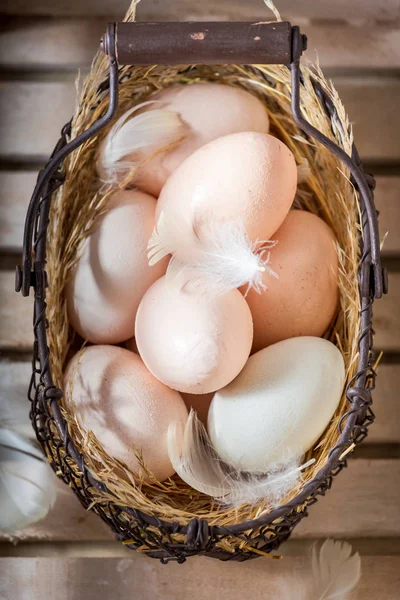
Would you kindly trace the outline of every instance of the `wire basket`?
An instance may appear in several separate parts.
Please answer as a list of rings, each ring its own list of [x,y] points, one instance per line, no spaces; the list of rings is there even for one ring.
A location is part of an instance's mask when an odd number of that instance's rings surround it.
[[[34,288],[34,330],[33,373],[29,389],[32,425],[49,461],[58,476],[72,488],[83,505],[95,511],[104,520],[124,545],[166,562],[172,559],[183,563],[187,557],[198,554],[242,561],[270,553],[289,537],[294,527],[308,514],[308,508],[330,489],[334,477],[345,467],[349,456],[366,435],[373,418],[371,393],[374,388],[372,311],[373,301],[387,292],[387,276],[381,266],[377,216],[373,200],[374,178],[364,173],[341,100],[317,67],[299,61],[307,42],[299,29],[285,22],[263,23],[134,23],[134,3],[124,23],[110,24],[83,90],[74,117],[66,126],[50,160],[40,174],[28,209],[24,237],[22,267],[17,268],[16,289],[26,296]],[[268,109],[273,132],[287,144],[298,161],[307,158],[313,176],[299,188],[295,206],[319,214],[333,229],[339,242],[341,309],[330,334],[344,355],[347,377],[345,393],[332,421],[313,453],[316,465],[302,484],[278,508],[242,507],[234,511],[213,510],[205,496],[199,499],[197,511],[184,505],[191,491],[175,481],[169,485],[176,486],[181,505],[168,501],[168,486],[161,502],[144,487],[136,490],[132,485],[122,493],[86,450],[84,439],[74,427],[73,419],[63,408],[62,374],[72,343],[63,289],[77,258],[78,248],[104,210],[108,194],[94,185],[96,151],[111,122],[128,107],[143,101],[151,92],[177,82],[190,83],[204,80],[240,86],[260,97]]]

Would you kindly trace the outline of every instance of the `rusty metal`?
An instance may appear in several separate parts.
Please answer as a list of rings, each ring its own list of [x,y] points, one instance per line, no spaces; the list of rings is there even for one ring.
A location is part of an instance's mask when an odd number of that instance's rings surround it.
[[[242,561],[254,558],[258,555],[245,549],[229,553],[218,548],[217,543],[227,536],[234,536],[263,552],[270,552],[277,549],[307,513],[308,508],[331,487],[333,477],[346,466],[348,455],[342,457],[344,449],[363,440],[374,417],[371,407],[375,376],[372,366],[372,307],[374,299],[387,292],[386,274],[381,268],[376,211],[373,200],[374,178],[365,174],[355,146],[351,158],[333,142],[310,125],[302,116],[300,105],[302,83],[299,59],[306,42],[296,26],[290,30],[291,47],[292,97],[292,110],[294,118],[306,135],[321,142],[348,167],[360,196],[362,236],[360,240],[362,258],[359,271],[359,286],[361,303],[360,320],[359,355],[357,373],[349,383],[345,393],[350,406],[339,425],[341,434],[338,443],[331,451],[327,463],[292,501],[255,520],[250,520],[227,527],[212,526],[202,519],[195,518],[186,526],[169,522],[128,507],[121,507],[111,502],[96,505],[94,509],[115,533],[117,538],[130,548],[147,547],[147,554],[164,562],[175,561],[182,563],[190,556],[201,554],[221,559]],[[49,361],[46,327],[46,243],[51,197],[64,178],[60,168],[66,156],[107,124],[115,113],[118,101],[118,64],[116,58],[118,42],[114,35],[120,25],[111,24],[102,43],[110,58],[109,92],[110,101],[107,113],[82,135],[70,142],[70,124],[66,125],[49,163],[40,174],[28,209],[24,235],[23,266],[17,269],[16,290],[27,296],[31,287],[35,288],[33,370],[28,396],[31,401],[31,419],[38,438],[58,475],[71,486],[85,508],[92,504],[92,487],[105,492],[105,485],[95,480],[87,470],[84,457],[78,451],[69,435],[67,426],[59,406],[63,391],[54,386]],[[337,119],[335,108],[316,79],[313,83],[323,109],[333,123]],[[231,24],[214,24],[217,37],[235,26]],[[216,62],[222,62],[215,46],[208,56]],[[177,533],[185,535],[185,543],[176,543],[172,536]],[[258,62],[264,62],[270,51],[266,47]],[[205,28],[205,23],[191,24],[194,29],[201,31]],[[78,479],[70,461],[76,465],[80,473]],[[153,30],[159,33],[166,24],[160,24]],[[252,48],[243,56],[241,62],[251,55]],[[158,53],[156,38],[151,41]],[[185,62],[186,55],[181,55],[179,62]],[[188,31],[181,23],[182,31]]]

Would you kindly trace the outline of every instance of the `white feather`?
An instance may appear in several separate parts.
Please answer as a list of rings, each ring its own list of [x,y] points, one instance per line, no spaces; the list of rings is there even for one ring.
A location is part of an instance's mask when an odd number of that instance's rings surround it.
[[[296,459],[281,465],[270,467],[269,472],[262,476],[257,476],[237,471],[222,461],[213,447],[204,426],[198,418],[196,413],[191,409],[186,425],[177,422],[170,425],[168,432],[168,449],[169,457],[174,469],[183,481],[198,491],[213,497],[223,504],[231,506],[238,506],[242,504],[254,504],[261,500],[266,499],[271,505],[276,506],[280,504],[288,492],[301,483],[301,471],[314,462],[314,459],[300,466]]]
[[[121,116],[110,130],[100,148],[97,166],[101,180],[105,183],[113,184],[117,183],[127,176],[134,167],[139,164],[131,155],[149,148],[160,150],[164,146],[179,140],[182,136],[183,122],[178,113],[162,109],[154,109],[132,117],[134,113],[147,106],[155,103],[155,101],[148,101],[133,107]],[[127,160],[120,160],[127,156]]]
[[[345,600],[356,586],[361,576],[361,560],[358,553],[351,555],[352,551],[351,545],[346,542],[336,541],[331,539],[327,539],[318,550],[315,544],[312,550],[312,564],[313,580],[308,598],[311,600]]]
[[[56,497],[56,479],[52,470],[43,456],[39,449],[18,434],[4,427],[0,427],[0,531],[10,533],[20,530],[45,517],[54,504]]]
[[[349,600],[352,592],[357,585],[361,576],[361,560],[358,553],[352,554],[352,546],[346,542],[327,539],[321,545],[313,544],[311,551],[311,564],[309,568],[304,568],[302,573],[303,577],[287,577],[281,582],[279,598],[286,600],[331,600]]]
[[[182,217],[178,219],[168,219],[163,211],[148,244],[149,265],[153,265],[168,254],[173,254],[166,275],[168,281],[176,283],[182,287],[188,285],[197,292],[207,293],[218,295],[246,285],[259,293],[267,288],[262,276],[266,272],[271,276],[279,278],[270,266],[270,249],[277,245],[275,241],[251,242],[246,233],[242,220],[223,222],[210,219],[205,222],[195,217],[192,223],[184,221]]]

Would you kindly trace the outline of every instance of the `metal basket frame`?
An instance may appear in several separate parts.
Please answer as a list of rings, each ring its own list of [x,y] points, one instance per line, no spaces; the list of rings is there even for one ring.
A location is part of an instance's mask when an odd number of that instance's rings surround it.
[[[347,464],[347,460],[356,445],[366,437],[368,426],[375,420],[371,405],[376,373],[372,367],[372,303],[387,292],[387,273],[381,266],[377,214],[373,202],[374,177],[365,174],[355,145],[351,157],[303,118],[300,106],[302,80],[300,58],[307,40],[298,28],[290,26],[291,49],[288,65],[291,71],[292,95],[291,101],[294,120],[306,135],[320,142],[338,157],[350,171],[353,184],[359,193],[363,234],[360,238],[361,258],[358,276],[361,309],[360,314],[359,357],[357,371],[345,390],[350,409],[342,416],[339,426],[340,437],[336,446],[332,448],[326,464],[292,501],[255,520],[249,520],[230,526],[210,526],[206,520],[193,518],[188,525],[168,522],[135,509],[118,506],[111,501],[96,505],[94,510],[113,530],[119,540],[132,549],[146,546],[148,555],[164,562],[175,560],[181,563],[189,556],[201,554],[225,560],[245,560],[256,557],[257,553],[246,549],[246,543],[265,554],[275,550],[290,536],[293,529],[307,514],[308,508],[330,489],[333,479]],[[63,182],[62,163],[69,154],[102,129],[113,119],[118,105],[118,70],[116,34],[116,24],[110,24],[101,45],[110,58],[108,86],[109,92],[109,105],[105,114],[82,134],[70,141],[71,122],[63,128],[62,135],[46,167],[41,170],[28,208],[24,234],[22,267],[16,267],[16,291],[28,297],[31,286],[34,290],[34,315],[33,319],[34,339],[31,381],[28,394],[31,405],[30,417],[38,439],[57,474],[71,487],[86,508],[92,503],[92,488],[105,493],[106,487],[89,473],[85,464],[85,457],[79,452],[70,436],[59,404],[64,392],[53,384],[47,340],[46,301],[47,274],[45,269],[46,259],[47,229],[52,195]],[[331,120],[337,120],[335,107],[317,80],[312,81],[323,109]],[[217,547],[218,542],[229,535],[242,539],[244,548],[231,553]],[[176,533],[183,534],[185,543],[178,543],[173,539]],[[175,24],[178,29],[185,24]],[[242,63],[246,61],[245,50]],[[203,23],[196,28],[205,28]]]

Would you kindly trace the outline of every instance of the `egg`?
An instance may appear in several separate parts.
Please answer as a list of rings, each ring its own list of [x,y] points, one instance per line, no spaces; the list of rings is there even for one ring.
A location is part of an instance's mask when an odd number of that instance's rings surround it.
[[[198,417],[203,424],[206,425],[208,415],[209,407],[211,403],[214,393],[202,394],[195,395],[197,394],[180,393],[188,409],[192,409],[196,412]]]
[[[215,391],[230,382],[242,369],[249,355],[252,343],[253,329],[251,314],[246,302],[238,290],[233,290],[220,296],[208,297],[203,294],[192,293],[176,286],[169,285],[164,276],[151,286],[142,299],[136,317],[135,337],[139,352],[146,366],[155,377],[170,387],[179,391],[194,394],[203,394]]]
[[[134,324],[137,308],[142,297],[150,285],[165,273],[167,265],[167,258],[149,268],[147,257],[147,246],[149,237],[154,226],[156,201],[153,197],[138,191],[121,191],[113,195],[107,208],[107,213],[100,219],[94,232],[85,240],[78,263],[73,272],[66,289],[69,322],[84,339],[96,344],[119,343],[134,336]]]
[[[180,84],[165,89],[152,95],[148,100],[156,102],[144,110],[150,112],[155,109],[163,109],[177,113],[186,127],[183,132],[184,139],[167,151],[159,153],[140,168],[134,184],[154,196],[158,196],[163,186],[169,177],[184,160],[196,150],[210,141],[222,136],[243,131],[250,131],[268,133],[269,129],[269,118],[265,107],[260,100],[248,92],[240,88],[216,83],[204,83],[198,84],[184,85]],[[146,154],[151,154],[147,149]],[[154,148],[150,150],[154,153]]]
[[[253,317],[254,329],[253,353],[284,339],[300,336],[322,336],[329,326],[337,310],[339,299],[338,276],[338,257],[335,245],[336,241],[332,230],[322,219],[306,211],[292,210],[273,237],[279,243],[271,250],[270,266],[277,275],[277,279],[265,272],[262,279],[267,288],[260,293],[251,288],[246,297]]]
[[[265,473],[274,465],[278,465],[296,457],[300,457],[316,443],[330,422],[341,398],[345,376],[344,360],[340,352],[330,341],[315,337],[296,337],[276,343],[252,355],[239,376],[226,387],[215,394],[210,407],[208,418],[208,430],[212,444],[221,458],[236,469],[253,473]]]
[[[169,425],[175,421],[186,423],[188,412],[180,395],[175,391],[168,388],[151,375],[137,355],[125,349],[112,346],[101,345],[88,347],[76,354],[70,362],[65,373],[66,409],[73,410],[83,430],[93,432],[104,449],[109,455],[123,462],[136,474],[142,474],[134,450],[141,452],[147,468],[161,481],[173,475],[174,471],[168,457],[167,434]]]
[[[291,206],[296,192],[297,178],[296,164],[292,153],[281,141],[270,135],[262,133],[242,132],[221,137],[202,147],[189,157],[176,169],[162,189],[157,206],[157,220],[162,212],[182,228],[182,235],[189,229],[195,218],[204,223],[211,219],[218,222],[243,220],[245,231],[252,241],[269,239],[282,223]],[[196,236],[192,234],[192,243],[189,238],[182,252],[190,250],[190,244],[197,243]],[[177,254],[181,260],[186,258]]]

